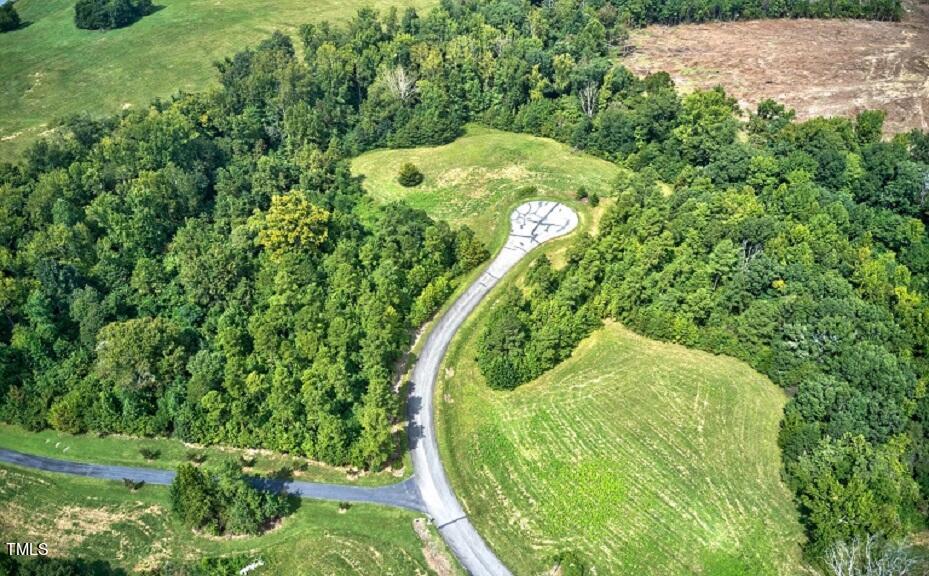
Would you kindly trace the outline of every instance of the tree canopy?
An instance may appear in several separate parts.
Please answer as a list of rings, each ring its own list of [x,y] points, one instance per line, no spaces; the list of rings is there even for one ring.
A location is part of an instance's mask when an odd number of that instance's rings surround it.
[[[336,464],[379,467],[395,447],[390,428],[399,416],[392,372],[413,331],[450,296],[461,276],[488,256],[470,229],[455,230],[403,205],[373,206],[345,161],[365,149],[448,143],[468,120],[553,138],[627,167],[595,236],[578,238],[561,269],[541,259],[532,265],[526,286],[505,296],[507,312],[495,313],[481,341],[479,364],[493,386],[510,389],[555,365],[606,316],[648,335],[743,358],[790,393],[781,436],[787,479],[796,492],[814,555],[841,538],[883,527],[891,537],[913,527],[929,492],[929,404],[925,392],[929,313],[926,303],[929,136],[919,131],[881,142],[881,114],[797,122],[783,106],[765,101],[746,119],[722,89],[680,95],[664,72],[638,79],[616,60],[616,23],[752,16],[746,7],[694,10],[694,4],[628,4],[444,0],[430,13],[361,10],[344,28],[323,23],[302,28],[300,58],[290,38],[280,33],[217,64],[220,87],[107,119],[71,118],[30,149],[19,164],[0,168],[0,417],[34,428],[175,435],[185,440],[284,450]],[[881,3],[764,3],[771,14],[885,16]]]

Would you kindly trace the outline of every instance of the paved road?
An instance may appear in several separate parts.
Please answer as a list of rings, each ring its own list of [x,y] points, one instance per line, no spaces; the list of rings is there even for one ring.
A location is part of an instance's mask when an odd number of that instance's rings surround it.
[[[543,242],[570,232],[578,225],[577,215],[566,206],[554,202],[536,201],[521,205],[511,214],[511,231],[505,246],[483,274],[466,290],[437,323],[426,341],[413,372],[412,387],[409,404],[410,416],[409,436],[416,483],[426,508],[443,537],[468,572],[475,576],[504,576],[511,573],[489,548],[471,524],[450,486],[439,456],[434,427],[434,408],[433,401],[436,377],[447,348],[455,333],[481,300],[497,283],[504,274],[512,268],[531,250]]]
[[[409,404],[409,436],[415,475],[411,478],[396,484],[379,487],[366,487],[279,480],[253,479],[257,486],[270,489],[282,489],[305,498],[382,504],[428,513],[450,548],[468,572],[475,576],[507,576],[511,574],[474,529],[454,494],[441,463],[435,435],[433,401],[436,377],[443,357],[455,333],[481,300],[501,278],[535,247],[548,240],[567,234],[577,227],[577,215],[565,205],[548,201],[532,201],[519,206],[511,215],[511,229],[506,244],[487,269],[458,299],[438,321],[427,340],[414,369]],[[99,465],[60,460],[0,449],[0,461],[46,471],[113,480],[129,479],[157,485],[169,485],[175,476],[174,471],[109,465]]]
[[[396,484],[379,487],[367,487],[255,478],[253,482],[256,486],[267,489],[282,490],[306,498],[339,501],[359,502],[380,504],[404,508],[420,512],[426,511],[418,494],[416,486],[412,478]],[[0,461],[34,469],[102,479],[119,480],[128,479],[155,485],[170,485],[175,475],[173,471],[166,470],[108,465],[100,465],[61,460],[25,454],[10,450],[0,449]]]

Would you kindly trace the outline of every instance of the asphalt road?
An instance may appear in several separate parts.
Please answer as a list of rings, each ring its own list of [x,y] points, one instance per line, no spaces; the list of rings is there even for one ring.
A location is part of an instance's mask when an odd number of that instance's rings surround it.
[[[512,268],[535,247],[548,240],[571,232],[578,225],[577,215],[564,205],[553,202],[537,201],[521,205],[511,214],[511,231],[505,246],[486,270],[459,298],[436,324],[423,347],[413,373],[409,407],[410,415],[409,436],[416,482],[426,509],[448,545],[468,572],[475,576],[503,576],[511,574],[486,544],[474,528],[456,497],[442,466],[434,428],[434,396],[436,377],[448,346],[457,331],[481,300],[497,283],[504,274]]]
[[[414,472],[413,477],[397,484],[378,487],[366,487],[256,478],[252,481],[258,487],[285,491],[306,498],[380,504],[404,508],[429,514],[445,541],[467,571],[474,576],[507,576],[511,574],[477,533],[456,497],[442,466],[435,434],[433,401],[437,374],[449,344],[457,331],[482,299],[500,279],[534,248],[547,240],[570,233],[579,224],[576,213],[564,205],[548,201],[534,201],[518,206],[511,215],[511,230],[505,245],[487,269],[458,299],[438,321],[426,341],[413,372],[409,406],[409,435]],[[25,454],[0,448],[0,462],[46,471],[119,481],[125,479],[157,485],[170,485],[176,473],[167,470],[81,463]]]
[[[412,478],[396,484],[379,487],[365,487],[286,480],[253,478],[253,484],[264,489],[282,490],[306,498],[326,500],[370,503],[388,505],[422,512],[426,511],[418,495],[416,487]],[[156,485],[170,485],[175,475],[173,471],[166,470],[108,465],[100,465],[61,460],[26,454],[0,448],[0,461],[25,467],[52,472],[119,481],[126,479]]]

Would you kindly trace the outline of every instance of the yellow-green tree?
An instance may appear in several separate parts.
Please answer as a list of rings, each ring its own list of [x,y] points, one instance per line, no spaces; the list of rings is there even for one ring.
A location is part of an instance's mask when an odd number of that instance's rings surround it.
[[[330,218],[330,212],[313,204],[303,192],[295,190],[289,193],[272,197],[270,209],[259,218],[258,239],[259,245],[270,253],[273,259],[279,259],[288,253],[316,249],[328,239],[328,225]]]

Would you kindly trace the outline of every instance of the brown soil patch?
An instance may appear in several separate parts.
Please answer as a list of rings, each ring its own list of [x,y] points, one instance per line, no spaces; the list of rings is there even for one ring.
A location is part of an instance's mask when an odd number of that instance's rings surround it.
[[[430,532],[424,518],[416,518],[413,522],[413,527],[415,532],[420,539],[423,545],[422,551],[428,566],[437,576],[453,576],[455,572],[452,561],[440,542]]]
[[[915,128],[929,129],[929,4],[907,5],[907,14],[900,23],[850,20],[771,20],[648,27],[632,34],[632,42],[637,50],[623,62],[638,75],[666,70],[684,91],[721,85],[746,108],[753,109],[762,99],[773,98],[795,109],[799,119],[821,116],[851,116],[865,109],[882,109],[887,113],[886,132],[895,133]]]

